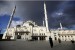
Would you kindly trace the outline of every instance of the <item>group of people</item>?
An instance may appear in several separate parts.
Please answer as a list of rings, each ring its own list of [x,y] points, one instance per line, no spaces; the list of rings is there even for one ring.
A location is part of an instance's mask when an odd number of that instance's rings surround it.
[[[52,49],[53,47],[53,41],[51,37],[49,37],[49,42]],[[61,41],[58,37],[58,42],[61,43]],[[72,43],[74,43],[74,40],[71,40]]]

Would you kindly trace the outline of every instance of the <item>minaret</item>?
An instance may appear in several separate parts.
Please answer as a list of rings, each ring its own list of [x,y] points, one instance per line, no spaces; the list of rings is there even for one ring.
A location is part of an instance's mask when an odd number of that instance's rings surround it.
[[[12,20],[16,9],[16,5],[15,8],[14,8],[10,17],[9,23],[8,24],[7,29],[11,26]]]
[[[60,28],[62,31],[62,24],[60,22]]]
[[[13,19],[16,8],[16,5],[15,8],[14,8],[10,17],[10,19],[5,32],[4,33],[2,39],[6,39],[6,35],[7,35],[8,28],[10,28],[12,22],[12,18]]]
[[[46,5],[44,1],[44,9],[45,21],[46,27],[48,32],[48,21],[47,14]]]
[[[43,19],[43,26],[45,26],[44,21]]]

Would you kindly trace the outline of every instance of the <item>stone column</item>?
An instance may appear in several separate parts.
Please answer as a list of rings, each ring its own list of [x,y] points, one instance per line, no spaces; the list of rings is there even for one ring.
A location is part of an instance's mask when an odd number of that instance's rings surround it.
[[[18,34],[19,36],[19,33]]]
[[[38,40],[40,40],[40,37],[38,37]]]
[[[60,36],[61,42],[62,40],[62,36]]]
[[[63,36],[64,40],[65,42],[65,36]]]

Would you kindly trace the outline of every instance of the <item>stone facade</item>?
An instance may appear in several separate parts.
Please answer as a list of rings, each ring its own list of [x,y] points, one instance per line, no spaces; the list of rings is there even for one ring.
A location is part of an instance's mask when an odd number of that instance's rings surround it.
[[[51,31],[53,34],[52,38],[54,39],[52,40],[58,40],[58,38],[60,38],[62,42],[63,41],[68,41],[75,40],[75,30],[62,30],[64,29],[60,30],[59,29],[55,30],[51,30]]]
[[[35,25],[35,23],[31,21],[26,21],[28,22],[24,22],[23,25],[17,25],[16,27],[10,28],[7,30],[6,31],[4,34],[6,33],[7,34],[3,36],[3,39],[10,39],[8,38],[13,39],[18,39],[31,40],[48,40],[49,36],[47,36],[51,34],[48,32],[47,33],[47,28],[43,26],[39,26]]]

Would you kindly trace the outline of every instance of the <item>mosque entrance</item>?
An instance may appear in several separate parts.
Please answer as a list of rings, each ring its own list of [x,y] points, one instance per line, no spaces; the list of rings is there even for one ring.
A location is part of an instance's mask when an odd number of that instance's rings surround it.
[[[55,39],[56,40],[57,40],[56,36]]]
[[[45,37],[39,37],[40,40],[45,40]]]
[[[21,35],[17,35],[17,39],[21,39]]]
[[[32,39],[33,40],[38,40],[38,37],[37,36],[33,36]]]
[[[22,33],[15,33],[16,37],[16,39],[21,39]]]
[[[7,36],[7,39],[10,39],[11,37],[12,36]]]
[[[45,36],[32,36],[32,40],[47,40],[45,38],[47,37]]]

